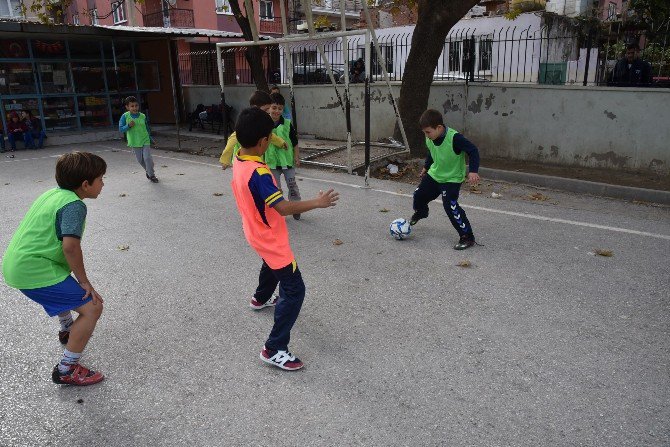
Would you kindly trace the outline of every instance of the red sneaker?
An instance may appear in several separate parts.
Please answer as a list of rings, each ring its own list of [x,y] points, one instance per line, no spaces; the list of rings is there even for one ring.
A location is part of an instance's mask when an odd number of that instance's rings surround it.
[[[293,371],[303,368],[304,364],[301,360],[296,357],[289,352],[284,350],[273,351],[264,347],[260,354],[261,360],[267,363],[282,369],[284,370]]]
[[[250,307],[255,310],[259,310],[268,307],[275,306],[278,300],[279,300],[279,296],[278,294],[274,294],[267,302],[263,303],[262,303],[258,301],[253,296],[250,302]]]
[[[66,384],[80,386],[92,385],[101,381],[104,379],[104,375],[100,372],[93,371],[81,365],[77,364],[66,373],[61,373],[58,368],[57,364],[52,371],[52,379],[55,384]]]
[[[69,339],[70,332],[68,331],[59,331],[58,336],[59,340],[61,344],[65,345],[68,343]]]

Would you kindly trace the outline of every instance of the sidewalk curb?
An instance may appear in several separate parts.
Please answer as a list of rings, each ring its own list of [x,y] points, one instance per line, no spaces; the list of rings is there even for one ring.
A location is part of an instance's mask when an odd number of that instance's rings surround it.
[[[509,171],[480,167],[479,174],[488,179],[522,183],[583,194],[587,194],[627,200],[635,200],[670,205],[670,191],[665,191],[623,186],[573,179],[513,171]]]

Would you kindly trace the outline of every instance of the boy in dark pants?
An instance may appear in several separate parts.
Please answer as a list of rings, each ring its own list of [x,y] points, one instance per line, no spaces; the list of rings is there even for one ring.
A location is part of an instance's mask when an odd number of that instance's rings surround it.
[[[331,189],[325,193],[320,192],[317,198],[304,201],[285,201],[269,168],[261,159],[267,149],[274,124],[267,113],[255,107],[241,111],[236,126],[236,135],[241,148],[234,160],[232,188],[241,217],[245,236],[251,246],[263,260],[259,278],[259,284],[251,301],[252,308],[257,309],[276,305],[272,330],[260,354],[261,360],[284,370],[296,370],[304,367],[303,362],[288,351],[291,330],[299,314],[305,293],[305,287],[291,248],[284,216],[302,213],[317,208],[333,207],[339,195]],[[271,296],[279,283],[279,300]]]
[[[442,114],[438,110],[428,109],[421,115],[419,124],[426,137],[426,144],[428,152],[424,167],[421,172],[421,183],[414,192],[413,205],[414,213],[410,221],[410,225],[415,225],[419,220],[427,217],[429,213],[428,204],[442,194],[443,206],[452,224],[459,234],[460,238],[458,243],[454,246],[454,250],[463,250],[475,245],[475,236],[465,213],[458,203],[458,199],[461,183],[466,179],[465,154],[469,156],[469,171],[467,175],[468,183],[475,185],[481,180],[477,173],[479,165],[479,153],[477,148],[457,131],[444,125]]]

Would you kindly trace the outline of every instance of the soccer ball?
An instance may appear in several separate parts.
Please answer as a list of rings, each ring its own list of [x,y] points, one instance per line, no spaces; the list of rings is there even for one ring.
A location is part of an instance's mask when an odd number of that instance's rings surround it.
[[[399,218],[390,223],[390,233],[394,238],[398,240],[402,240],[406,238],[410,235],[411,231],[411,227],[408,221],[402,218]]]

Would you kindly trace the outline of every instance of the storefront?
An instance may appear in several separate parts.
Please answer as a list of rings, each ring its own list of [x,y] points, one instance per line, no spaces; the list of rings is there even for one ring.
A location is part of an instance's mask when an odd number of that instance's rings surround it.
[[[18,22],[0,22],[0,103],[2,128],[7,129],[7,122],[13,114],[28,111],[38,118],[47,134],[86,131],[116,128],[120,116],[124,111],[123,98],[133,95],[139,99],[142,111],[155,123],[175,123],[175,104],[181,103],[178,79],[174,79],[176,53],[170,54],[176,48],[170,41],[202,37],[241,38],[237,34],[208,30],[191,29],[187,30],[155,28],[48,25]]]

